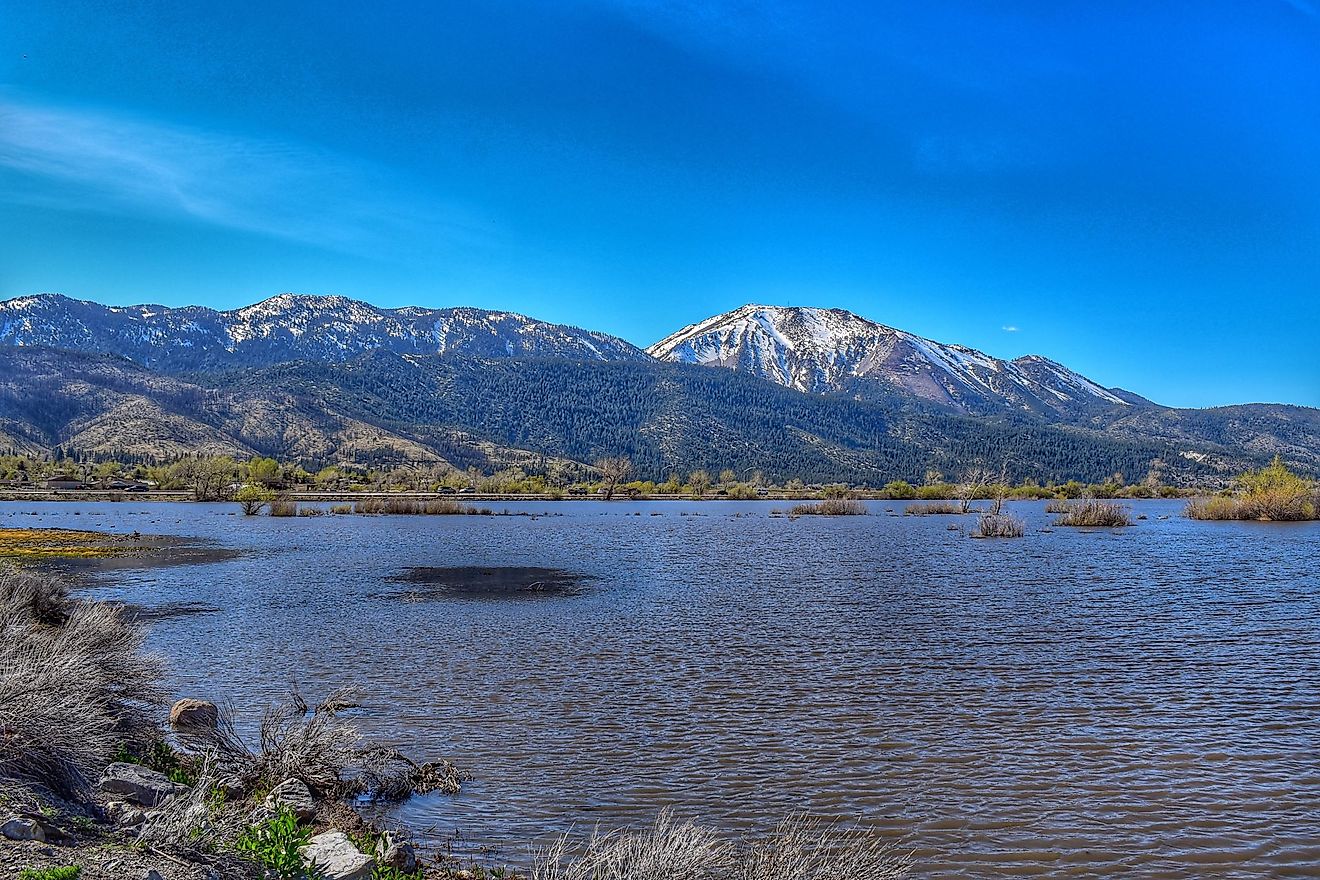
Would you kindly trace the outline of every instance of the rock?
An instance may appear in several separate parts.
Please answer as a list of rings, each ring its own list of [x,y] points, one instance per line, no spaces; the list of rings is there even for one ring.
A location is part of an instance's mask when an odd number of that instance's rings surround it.
[[[375,856],[378,864],[383,867],[395,869],[403,873],[411,873],[417,870],[417,861],[415,847],[409,842],[401,839],[391,831],[384,831],[376,843]]]
[[[46,834],[41,824],[34,819],[21,817],[11,817],[0,824],[0,833],[7,839],[17,841],[31,841],[46,842]]]
[[[219,717],[218,708],[213,702],[197,699],[186,698],[178,701],[172,706],[169,718],[170,724],[177,730],[189,732],[211,732],[217,728]]]
[[[326,880],[369,880],[375,868],[375,860],[360,852],[346,835],[339,831],[329,831],[313,837],[299,850],[306,865],[316,867]]]
[[[155,869],[149,869],[145,875],[144,880],[165,880]]]
[[[135,827],[141,825],[145,820],[146,816],[143,811],[132,805],[122,801],[111,801],[104,806],[107,817],[116,824],[127,827]]]
[[[317,809],[315,801],[308,786],[302,780],[290,778],[276,786],[266,799],[264,806],[273,811],[282,806],[287,809],[301,822],[309,821],[315,816]]]
[[[172,782],[163,774],[135,764],[116,762],[108,766],[99,784],[100,790],[108,794],[117,795],[134,804],[151,807],[157,806],[172,796],[187,789],[187,786]]]

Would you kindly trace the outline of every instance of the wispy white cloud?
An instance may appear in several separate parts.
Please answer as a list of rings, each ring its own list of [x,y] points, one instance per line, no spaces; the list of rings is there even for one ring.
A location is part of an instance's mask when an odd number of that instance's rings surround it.
[[[247,138],[81,110],[48,107],[24,102],[0,93],[0,200],[73,210],[118,213],[189,220],[366,255],[395,251],[411,242],[430,247],[476,241],[486,235],[474,232],[478,225],[463,210],[418,198],[386,169],[304,145]]]
[[[1005,332],[1014,333],[1019,332],[1019,328],[1014,325],[1004,325],[1001,329]]]
[[[1307,0],[1283,0],[1283,2],[1306,15],[1316,18],[1320,18],[1320,8]]]

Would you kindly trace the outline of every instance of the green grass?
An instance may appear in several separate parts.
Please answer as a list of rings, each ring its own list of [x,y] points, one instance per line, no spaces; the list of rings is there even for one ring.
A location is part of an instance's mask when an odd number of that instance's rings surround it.
[[[42,869],[28,868],[24,869],[20,872],[18,880],[79,880],[83,874],[80,866],[69,865]]]

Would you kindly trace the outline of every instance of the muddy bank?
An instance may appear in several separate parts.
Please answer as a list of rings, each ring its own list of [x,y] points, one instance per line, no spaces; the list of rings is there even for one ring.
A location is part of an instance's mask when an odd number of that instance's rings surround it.
[[[21,564],[39,564],[68,573],[111,571],[129,568],[136,569],[222,561],[239,556],[238,551],[222,548],[193,539],[173,536],[145,535],[137,532],[118,534],[89,530],[50,528],[0,528],[0,561]]]

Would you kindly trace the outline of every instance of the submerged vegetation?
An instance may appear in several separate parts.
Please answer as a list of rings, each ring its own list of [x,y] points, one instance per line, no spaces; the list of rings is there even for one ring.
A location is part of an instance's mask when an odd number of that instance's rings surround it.
[[[930,502],[907,505],[904,510],[905,515],[955,515],[964,513],[961,503],[949,501],[943,502]]]
[[[834,516],[867,515],[867,509],[864,503],[855,499],[839,498],[831,498],[816,503],[798,504],[789,509],[789,516],[794,518],[809,515]]]
[[[1277,457],[1270,466],[1242,474],[1237,480],[1241,491],[1236,495],[1194,499],[1187,506],[1186,515],[1194,519],[1213,520],[1304,521],[1320,518],[1320,488],[1295,475]]]
[[[979,518],[976,528],[970,535],[976,538],[1019,538],[1025,535],[1025,523],[1019,518],[1003,513],[983,513]]]
[[[1133,525],[1129,508],[1116,502],[1097,499],[1085,499],[1064,504],[1061,514],[1055,521],[1056,526],[1086,527],[1123,527]]]

